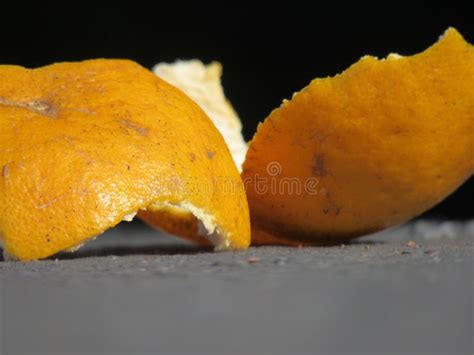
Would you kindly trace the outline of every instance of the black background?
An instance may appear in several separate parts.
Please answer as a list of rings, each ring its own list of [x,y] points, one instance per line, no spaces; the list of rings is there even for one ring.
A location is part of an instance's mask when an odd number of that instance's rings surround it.
[[[398,2],[381,2],[361,7],[361,3],[350,6],[343,2],[333,2],[323,6],[317,2],[267,3],[235,4],[222,2],[204,10],[201,3],[192,6],[182,2],[165,6],[161,3],[130,3],[126,6],[76,3],[62,4],[29,4],[25,2],[14,4],[2,4],[0,11],[0,63],[36,67],[59,61],[73,61],[99,57],[132,59],[150,69],[156,62],[198,58],[206,62],[217,60],[224,64],[224,87],[228,96],[243,120],[246,140],[251,138],[258,122],[264,119],[273,108],[309,83],[312,78],[333,75],[342,71],[366,53],[382,57],[391,52],[409,55],[423,50],[434,42],[450,26],[457,28],[469,42],[474,43],[474,15],[467,2],[451,2],[449,6],[436,7],[430,2],[413,2],[404,7]],[[424,216],[461,219],[474,217],[474,178]]]

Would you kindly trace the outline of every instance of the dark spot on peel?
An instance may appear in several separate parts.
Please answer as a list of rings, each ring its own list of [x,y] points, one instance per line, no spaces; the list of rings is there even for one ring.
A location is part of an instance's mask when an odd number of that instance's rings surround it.
[[[149,132],[149,129],[141,126],[138,124],[129,120],[130,119],[125,119],[121,121],[125,127],[133,130],[140,135],[144,136],[148,136]]]
[[[312,167],[312,175],[315,176],[319,177],[323,177],[328,175],[328,170],[327,172],[325,161],[325,156],[323,153],[319,153],[315,155]]]
[[[341,207],[338,206],[333,199],[329,191],[327,191],[325,195],[326,199],[328,203],[326,207],[322,210],[324,214],[335,215],[335,216],[339,215],[341,211]]]
[[[27,108],[38,113],[49,117],[50,118],[57,118],[57,113],[53,105],[50,103],[43,101],[32,101],[27,103]]]
[[[57,118],[57,112],[53,104],[45,100],[35,100],[20,102],[13,101],[3,97],[0,97],[0,105],[25,109],[29,110],[36,113],[53,119]]]
[[[208,149],[207,154],[208,159],[213,159],[213,158],[216,154],[216,152],[210,151]]]
[[[189,157],[191,162],[194,162],[196,159],[196,155],[193,153],[189,153]]]
[[[1,170],[1,173],[2,177],[6,180],[9,176],[9,169],[8,164],[7,164],[3,165],[3,166]]]
[[[339,215],[340,213],[340,208],[336,206],[331,206],[323,209],[323,213],[326,214]]]

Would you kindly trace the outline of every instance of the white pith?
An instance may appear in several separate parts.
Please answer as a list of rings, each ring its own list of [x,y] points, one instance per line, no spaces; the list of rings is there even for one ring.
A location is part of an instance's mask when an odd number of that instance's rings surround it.
[[[154,210],[158,210],[164,208],[170,208],[180,212],[187,212],[192,214],[199,222],[199,226],[198,235],[207,238],[214,246],[216,250],[221,250],[229,248],[229,238],[222,233],[215,222],[215,217],[201,208],[197,207],[188,201],[183,201],[179,203],[166,202],[154,203],[149,206],[149,209]]]

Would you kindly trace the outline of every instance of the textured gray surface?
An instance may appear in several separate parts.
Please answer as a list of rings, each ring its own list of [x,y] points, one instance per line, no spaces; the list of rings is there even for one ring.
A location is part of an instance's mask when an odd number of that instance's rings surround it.
[[[162,236],[140,225],[121,225],[74,254],[61,255],[59,259],[28,263],[0,262],[1,354],[218,354],[407,353],[473,354],[473,251],[474,223],[450,223],[418,222],[341,247],[307,248],[262,247],[234,253],[211,253]],[[417,242],[416,248],[406,245],[409,238]]]

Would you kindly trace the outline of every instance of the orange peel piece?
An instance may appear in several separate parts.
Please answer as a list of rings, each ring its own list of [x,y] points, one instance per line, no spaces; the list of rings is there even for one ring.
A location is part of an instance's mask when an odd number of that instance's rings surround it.
[[[316,79],[273,112],[259,127],[249,147],[242,173],[251,212],[252,240],[254,244],[306,244],[337,243],[402,223],[430,208],[448,195],[474,173],[474,49],[455,29],[449,28],[437,43],[422,53],[408,57],[392,54],[382,61],[368,55],[339,75],[332,78]]]
[[[32,70],[16,66],[0,66],[0,237],[6,254],[23,261],[44,258],[63,250],[73,249],[122,221],[132,219],[137,212],[147,221],[171,232],[181,232],[185,238],[210,241],[217,249],[237,249],[247,247],[250,241],[248,208],[242,181],[223,138],[202,109],[183,93],[134,62],[123,60],[93,60],[77,63],[60,63]],[[180,220],[189,227],[181,227]]]
[[[213,122],[223,136],[233,157],[238,170],[240,171],[247,151],[247,145],[242,134],[242,125],[240,120],[230,101],[226,97],[221,83],[222,71],[222,65],[218,62],[213,62],[207,65],[196,59],[185,61],[179,60],[171,64],[165,63],[160,63],[154,66],[153,72],[161,78],[180,89],[192,99],[203,109]]]

